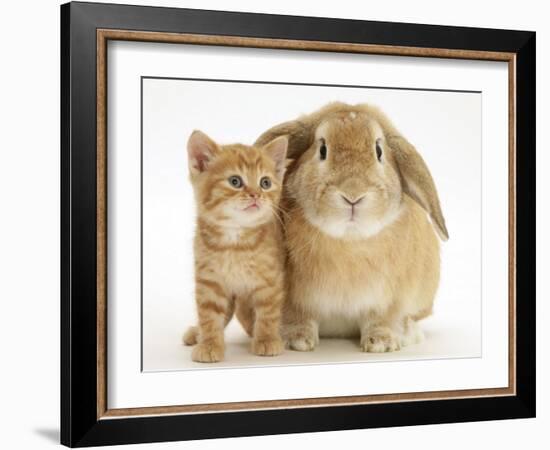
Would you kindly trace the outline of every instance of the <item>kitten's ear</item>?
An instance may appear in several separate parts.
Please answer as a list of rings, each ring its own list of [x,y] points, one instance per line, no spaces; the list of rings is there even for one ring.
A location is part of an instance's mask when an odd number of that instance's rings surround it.
[[[288,140],[287,136],[279,136],[268,143],[264,146],[264,150],[272,159],[275,163],[276,170],[276,174],[279,179],[282,179],[286,169],[287,165],[287,161],[286,157],[288,148]]]
[[[196,130],[189,137],[187,145],[189,165],[189,169],[192,175],[195,175],[203,172],[208,169],[208,165],[218,152],[219,148],[217,144],[204,133],[200,131]]]

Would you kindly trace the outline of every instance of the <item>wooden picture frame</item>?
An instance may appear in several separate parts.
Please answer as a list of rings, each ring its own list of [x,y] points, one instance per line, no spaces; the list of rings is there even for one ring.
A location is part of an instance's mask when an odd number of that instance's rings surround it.
[[[61,7],[61,405],[61,442],[68,447],[320,431],[421,424],[535,417],[535,33],[530,32],[225,12],[72,2]],[[107,404],[106,324],[107,242],[106,210],[107,132],[106,104],[107,44],[108,40],[117,40],[278,49],[465,59],[508,62],[509,77],[509,384],[507,388],[264,401],[124,409],[110,409]]]

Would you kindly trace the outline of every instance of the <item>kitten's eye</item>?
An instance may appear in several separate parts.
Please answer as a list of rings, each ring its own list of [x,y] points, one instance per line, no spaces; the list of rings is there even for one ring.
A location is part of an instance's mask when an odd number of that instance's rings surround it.
[[[322,160],[326,160],[327,154],[327,148],[326,144],[324,140],[321,141],[320,152],[320,159]]]
[[[241,177],[237,175],[233,175],[228,178],[228,181],[231,186],[235,188],[241,188],[243,185],[244,184],[242,179]]]
[[[379,162],[381,161],[382,153],[382,151],[380,139],[377,139],[376,144],[376,152],[377,158]]]
[[[266,190],[270,188],[272,184],[272,182],[270,178],[268,177],[262,177],[260,181],[260,185],[262,189]]]

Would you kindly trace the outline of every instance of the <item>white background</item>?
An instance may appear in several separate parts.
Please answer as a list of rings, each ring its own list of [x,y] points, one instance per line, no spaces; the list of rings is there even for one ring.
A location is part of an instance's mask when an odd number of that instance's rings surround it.
[[[59,370],[59,237],[59,101],[59,14],[57,1],[10,2],[3,10],[6,20],[2,29],[3,70],[0,74],[2,90],[2,146],[0,168],[0,188],[3,212],[0,224],[2,281],[0,297],[4,306],[0,320],[0,332],[3,354],[0,395],[2,399],[0,444],[8,449],[53,447],[58,440]],[[154,4],[190,7],[354,18],[393,21],[537,30],[537,80],[544,80],[550,76],[547,57],[550,41],[546,14],[540,1],[499,2],[499,14],[495,14],[495,4],[464,0],[456,9],[437,1],[393,1],[364,4],[348,0],[337,2],[299,2],[287,0],[261,2],[234,0],[229,4],[222,1],[205,0],[201,1],[162,1]],[[421,445],[426,449],[462,449],[467,446],[516,449],[529,440],[534,448],[542,448],[550,420],[548,383],[538,384],[538,419],[477,423],[265,437],[200,442],[142,445],[135,448],[166,448],[211,449],[219,448],[236,449],[303,447],[331,448],[346,445],[400,447]],[[548,379],[549,356],[543,342],[550,342],[548,327],[542,328],[549,309],[543,300],[549,296],[548,265],[545,255],[550,249],[547,235],[539,231],[537,249],[538,285],[538,380]],[[539,133],[538,146],[538,230],[549,229],[548,201],[543,197],[550,191],[550,181],[542,173],[550,162],[550,157],[543,151],[550,143],[542,125],[550,113],[548,106],[549,87],[541,81],[538,86],[537,118]],[[138,4],[154,3],[134,0]]]
[[[108,245],[109,253],[108,408],[114,408],[313,397],[500,387],[508,384],[507,293],[507,197],[508,77],[504,63],[319,53],[207,47],[146,43],[114,42],[108,48],[109,122],[109,178]],[[346,340],[323,341],[315,353],[290,353],[260,362],[246,351],[246,340],[229,346],[228,360],[210,367],[196,363],[202,370],[139,372],[140,344],[139,311],[140,187],[140,76],[151,71],[156,75],[202,78],[242,79],[243,75],[259,80],[449,89],[454,88],[483,91],[482,126],[484,152],[479,153],[479,108],[454,94],[390,91],[330,90],[348,102],[362,98],[381,103],[406,136],[420,148],[438,179],[447,216],[454,238],[443,246],[443,278],[439,304],[428,330],[428,341],[394,354],[374,355],[358,352],[354,343]],[[192,285],[185,258],[185,237],[190,235],[191,224],[178,209],[185,207],[185,139],[195,125],[230,140],[250,141],[264,129],[287,118],[290,109],[315,108],[328,101],[326,88],[290,87],[281,92],[294,92],[282,103],[266,102],[255,103],[254,98],[265,99],[268,86],[240,87],[242,100],[231,99],[233,94],[218,92],[221,86],[193,90],[193,97],[174,91],[157,96],[154,104],[145,107],[145,206],[144,227],[158,231],[145,233],[144,292],[146,367],[151,368],[151,354],[164,355],[164,365],[190,365],[188,349],[179,344],[184,316],[180,310]],[[479,273],[479,159],[483,166],[483,289],[482,358],[472,357],[479,353]],[[223,119],[223,105],[208,103],[219,98],[239,108],[239,113]],[[253,122],[249,117],[270,103],[274,105]],[[344,374],[347,383],[327,382]],[[423,113],[411,118],[417,104],[421,104]],[[256,371],[241,367],[262,364]],[[280,98],[287,95],[280,92],[269,96]],[[234,370],[219,371],[229,364]],[[161,326],[163,336],[154,335]],[[174,154],[168,163],[162,158]],[[343,365],[343,361],[364,362]],[[152,100],[147,89],[147,105]],[[179,389],[184,384],[195,389]]]
[[[503,387],[508,382],[507,321],[507,185],[507,100],[508,96],[506,63],[372,56],[282,51],[116,42],[108,46],[109,124],[108,298],[108,408],[370,394],[417,391]],[[172,355],[164,364],[190,367],[188,349],[180,345],[182,307],[192,285],[190,278],[191,250],[185,240],[190,234],[192,212],[182,213],[189,186],[185,181],[185,139],[195,125],[228,139],[249,142],[263,130],[304,108],[314,109],[335,96],[347,101],[367,100],[382,104],[404,134],[419,147],[438,178],[449,226],[455,225],[454,238],[444,246],[441,300],[425,343],[394,354],[374,355],[359,353],[351,341],[323,341],[314,353],[289,352],[277,358],[259,360],[246,352],[246,344],[229,345],[228,360],[210,367],[199,364],[201,371],[139,372],[140,331],[139,324],[140,173],[140,76],[145,73],[163,76],[234,79],[246,76],[265,81],[285,81],[304,82],[427,88],[476,90],[483,91],[482,130],[484,151],[480,153],[480,99],[462,94],[424,93],[417,91],[375,91],[310,87],[277,87],[262,85],[234,87],[232,93],[219,91],[221,85],[192,89],[162,93],[162,83],[146,81],[144,153],[145,258],[144,263],[144,325],[146,369],[160,362],[150,354]],[[483,289],[482,358],[479,357],[479,246],[480,158],[483,166]],[[220,98],[240,111],[226,119],[222,105],[208,103]],[[271,104],[261,120],[250,120],[250,115],[264,108]],[[264,366],[258,370],[242,368],[243,364]],[[157,88],[152,104],[151,82]],[[289,97],[281,103],[266,99]],[[364,362],[346,366],[342,361]],[[219,371],[230,364],[234,370]],[[240,99],[235,99],[237,89],[241,89]],[[337,382],[344,375],[347,383]],[[180,389],[183,384],[194,389]]]
[[[144,79],[143,84],[143,318],[144,371],[192,368],[217,369],[224,366],[304,364],[325,362],[481,357],[481,197],[481,114],[482,94],[476,93],[307,86],[155,79]],[[246,335],[236,320],[232,321],[226,332],[228,351],[224,362],[212,366],[190,361],[190,348],[181,344],[182,329],[195,323],[196,309],[193,294],[193,268],[194,200],[187,174],[187,153],[184,143],[194,128],[201,129],[220,143],[242,142],[251,143],[270,126],[298,116],[335,100],[351,103],[369,102],[383,108],[399,129],[419,149],[435,178],[451,238],[442,245],[442,275],[433,317],[420,323],[428,338],[421,344],[413,345],[391,354],[364,354],[355,345],[340,339],[325,341],[313,352],[287,352],[276,358],[260,358],[249,353]],[[503,93],[507,92],[507,65],[491,63],[492,71],[500,75]],[[378,72],[384,71],[382,63],[391,64],[395,59],[384,57],[372,57]],[[507,154],[507,126],[503,129],[504,141],[499,151],[493,144],[494,153]],[[508,261],[489,259],[506,271]],[[503,208],[500,223],[506,222],[507,210]],[[371,71],[367,66],[357,72],[368,75]],[[309,67],[320,62],[307,57]],[[506,248],[507,232],[503,228],[502,237]],[[393,364],[393,374],[404,369]],[[160,67],[156,65],[150,71],[156,74]],[[131,115],[126,112],[121,114],[126,121]],[[121,161],[115,167],[129,167]],[[506,183],[507,166],[502,169]],[[507,304],[507,294],[500,299]],[[506,125],[507,119],[504,113],[502,122]],[[313,66],[313,73],[322,70]],[[464,183],[464,173],[469,181]]]

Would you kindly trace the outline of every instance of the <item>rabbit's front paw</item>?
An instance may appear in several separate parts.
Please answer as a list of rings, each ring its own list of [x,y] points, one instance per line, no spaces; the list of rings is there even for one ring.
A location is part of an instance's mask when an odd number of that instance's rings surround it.
[[[287,329],[285,335],[285,339],[287,347],[293,350],[300,351],[312,351],[318,343],[318,332],[316,327],[311,324],[305,325],[295,325]]]
[[[362,351],[375,353],[392,352],[400,349],[400,343],[398,338],[394,332],[388,327],[377,327],[370,330],[364,335],[361,338],[360,346]]]
[[[314,350],[315,346],[315,342],[314,338],[310,337],[302,336],[297,336],[288,340],[288,345],[290,349],[298,351],[310,351]]]

